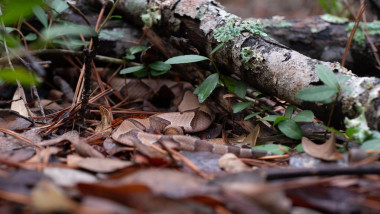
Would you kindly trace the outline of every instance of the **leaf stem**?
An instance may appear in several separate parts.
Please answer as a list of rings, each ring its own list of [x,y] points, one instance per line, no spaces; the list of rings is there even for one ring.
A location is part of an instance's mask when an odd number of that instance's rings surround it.
[[[327,127],[331,127],[330,126],[334,112],[337,101],[338,103],[338,99],[340,92],[340,88],[338,88],[338,91],[335,98],[334,102],[332,102],[331,110],[330,111],[328,120]],[[326,128],[325,132],[324,136],[325,136],[326,139],[327,131],[328,131]]]
[[[115,9],[119,2],[119,0],[116,0],[111,9],[107,15],[106,19],[103,22],[100,27],[96,30],[98,34],[99,34],[102,29],[109,20],[111,17]]]

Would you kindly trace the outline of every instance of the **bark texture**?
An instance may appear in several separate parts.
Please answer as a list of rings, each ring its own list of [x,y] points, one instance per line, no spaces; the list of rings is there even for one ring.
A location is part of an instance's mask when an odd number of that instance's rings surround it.
[[[380,126],[379,96],[380,90],[380,80],[373,77],[358,77],[336,63],[325,62],[310,58],[279,43],[273,39],[244,31],[227,43],[213,55],[213,59],[223,71],[235,74],[255,88],[268,94],[276,96],[291,103],[299,106],[304,109],[311,109],[317,117],[325,121],[327,120],[331,105],[327,105],[305,102],[296,98],[294,94],[305,88],[321,84],[314,67],[319,64],[325,65],[332,69],[337,76],[348,75],[352,77],[346,84],[352,88],[352,94],[341,93],[337,105],[333,122],[337,127],[343,127],[343,120],[346,116],[351,118],[357,116],[358,112],[354,107],[354,103],[361,103],[365,108],[365,114],[370,128],[379,130]],[[209,56],[211,51],[219,44],[214,37],[213,30],[226,25],[232,19],[237,27],[242,21],[239,17],[225,11],[217,2],[210,0],[182,0],[150,1],[149,6],[146,1],[136,0],[128,1],[121,1],[119,8],[130,21],[141,24],[140,15],[155,3],[159,8],[157,12],[161,14],[161,20],[154,28],[158,34],[164,37],[175,37],[183,39],[198,50],[201,55]],[[242,48],[248,48],[255,53],[248,62],[242,62]]]
[[[271,19],[263,19],[262,21],[266,27],[266,31],[275,39],[288,47],[312,58],[319,59],[325,61],[341,61],[351,28],[346,27],[353,24],[346,21],[339,23],[326,21],[323,17],[330,17],[325,15],[300,20],[286,20],[279,17],[275,17]],[[379,66],[370,43],[364,38],[363,29],[359,27],[358,31],[355,38],[361,38],[365,40],[354,40],[350,47],[346,61],[345,66],[350,69],[356,74],[360,76],[375,76],[380,77],[380,69],[376,66]],[[378,51],[380,48],[380,30],[377,32],[370,32],[369,36],[373,44]],[[369,23],[369,25],[374,25],[374,23]]]

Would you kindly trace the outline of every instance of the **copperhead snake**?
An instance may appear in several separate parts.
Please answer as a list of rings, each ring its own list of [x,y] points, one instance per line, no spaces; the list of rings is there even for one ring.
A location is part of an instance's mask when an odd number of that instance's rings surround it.
[[[111,135],[112,139],[122,144],[129,146],[134,146],[137,144],[153,144],[160,147],[163,143],[167,147],[173,148],[179,150],[191,151],[192,152],[205,151],[220,154],[233,153],[239,157],[246,158],[254,158],[264,156],[270,154],[264,151],[255,150],[220,144],[215,144],[189,136],[183,135],[183,132],[190,133],[199,132],[208,128],[214,120],[214,114],[210,108],[205,104],[200,104],[194,94],[188,89],[192,86],[188,83],[178,83],[171,81],[170,82],[159,80],[160,83],[144,83],[150,86],[158,86],[162,83],[169,84],[169,88],[173,90],[182,91],[182,95],[172,102],[178,103],[178,112],[173,112],[156,114],[144,119],[136,119],[132,118],[124,120],[118,128]],[[162,131],[168,135],[158,135],[153,133]],[[150,80],[140,80],[143,82]],[[128,88],[133,89],[133,86]]]

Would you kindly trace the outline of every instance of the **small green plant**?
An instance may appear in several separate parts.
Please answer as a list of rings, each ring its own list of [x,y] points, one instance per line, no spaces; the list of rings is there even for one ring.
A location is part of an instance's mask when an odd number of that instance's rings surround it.
[[[351,78],[348,76],[340,76],[338,79],[336,76],[327,66],[321,65],[316,65],[316,72],[321,81],[325,84],[321,86],[310,87],[303,89],[296,94],[296,97],[303,100],[311,102],[319,102],[325,104],[332,103],[331,111],[330,112],[328,121],[327,126],[330,126],[331,121],[334,111],[335,105],[342,89],[349,93],[351,92],[351,89],[347,86],[343,84]]]
[[[293,139],[301,139],[303,135],[303,133],[300,127],[297,123],[300,122],[311,122],[314,120],[314,116],[313,112],[309,110],[305,110],[300,112],[296,115],[292,116],[294,112],[294,106],[291,105],[286,108],[284,116],[278,115],[269,115],[261,119],[262,120],[273,122],[273,126],[274,126],[278,125],[278,129],[286,136]]]
[[[349,13],[345,7],[343,0],[318,0],[319,3],[326,12],[333,15],[346,17],[347,15],[348,17]]]
[[[182,55],[184,56],[179,56],[170,58],[164,62],[165,61],[156,61],[152,63],[145,65],[139,65],[126,68],[121,70],[119,74],[124,74],[133,73],[135,76],[140,77],[144,77],[148,75],[148,71],[153,76],[158,76],[162,75],[166,73],[171,69],[171,65],[173,64],[177,64],[190,63],[197,62],[205,60],[208,60],[208,58],[203,56],[197,55]],[[147,49],[143,46],[134,46],[127,50],[127,52],[125,58],[132,60],[136,58],[135,57],[134,54],[138,53]]]
[[[265,151],[270,152],[277,155],[283,155],[285,152],[290,150],[290,147],[284,145],[274,144],[267,144],[263,145],[260,145],[252,147],[252,149],[257,150]]]

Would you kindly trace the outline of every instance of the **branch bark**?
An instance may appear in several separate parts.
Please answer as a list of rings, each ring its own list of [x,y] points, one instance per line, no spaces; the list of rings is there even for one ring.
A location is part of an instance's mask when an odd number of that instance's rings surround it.
[[[380,89],[380,79],[372,77],[358,77],[337,63],[325,62],[310,58],[281,44],[269,37],[260,36],[247,32],[242,32],[241,35],[235,37],[216,52],[213,56],[214,61],[226,72],[237,75],[253,87],[266,93],[275,96],[306,109],[312,110],[318,118],[326,121],[332,105],[324,105],[315,103],[305,102],[296,98],[295,94],[302,89],[321,84],[315,70],[316,65],[321,64],[331,68],[337,76],[348,75],[352,78],[346,83],[352,90],[351,94],[344,92],[340,94],[334,115],[333,124],[338,127],[344,127],[343,118],[358,116],[359,112],[354,107],[355,102],[365,106],[365,114],[369,128],[380,130],[380,112],[378,108]],[[173,36],[185,39],[203,55],[209,56],[211,51],[219,44],[214,37],[213,30],[225,25],[228,20],[233,20],[237,26],[242,22],[240,18],[225,11],[217,2],[210,0],[173,0],[159,1],[150,1],[150,6],[157,3],[161,17],[160,23],[155,26],[156,31],[164,37]],[[129,20],[141,25],[140,15],[145,12],[148,6],[146,1],[131,0],[122,1],[119,8]],[[243,47],[251,48],[255,55],[248,63],[242,62],[241,53]]]

